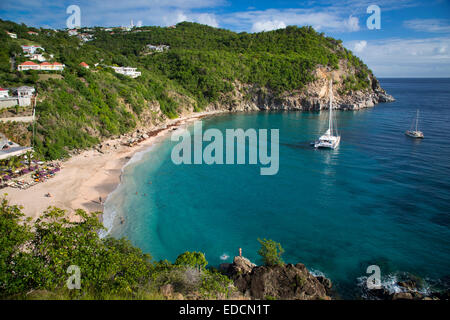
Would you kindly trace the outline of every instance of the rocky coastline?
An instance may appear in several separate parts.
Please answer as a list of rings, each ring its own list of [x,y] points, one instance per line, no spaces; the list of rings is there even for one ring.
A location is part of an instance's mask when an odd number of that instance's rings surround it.
[[[233,112],[244,111],[319,111],[329,108],[329,100],[328,83],[329,79],[333,79],[333,108],[340,110],[357,110],[374,107],[377,103],[383,103],[395,101],[394,97],[387,93],[380,85],[379,81],[373,76],[368,76],[369,87],[365,89],[356,91],[346,91],[344,82],[347,76],[353,72],[342,64],[339,70],[332,70],[327,67],[319,67],[314,73],[315,80],[307,85],[303,88],[277,95],[268,88],[262,88],[256,85],[243,84],[235,81],[233,91],[225,95],[217,102],[208,105],[207,110],[225,110]]]
[[[219,267],[229,278],[233,280],[234,285],[243,297],[248,299],[267,300],[273,299],[292,300],[331,300],[332,288],[332,284],[330,280],[322,276],[313,276],[302,263],[271,266],[257,266],[244,257],[240,256],[235,256],[232,264],[223,264]]]

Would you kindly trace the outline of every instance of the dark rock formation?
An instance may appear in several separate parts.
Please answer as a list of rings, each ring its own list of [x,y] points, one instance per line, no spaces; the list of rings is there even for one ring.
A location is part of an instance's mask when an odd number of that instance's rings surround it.
[[[282,266],[257,266],[252,263],[246,258],[237,256],[227,270],[228,274],[234,282],[237,289],[244,295],[253,299],[278,299],[291,300],[295,299],[302,300],[330,299],[327,294],[327,290],[331,289],[331,281],[323,277],[317,278],[312,275],[303,264],[299,263],[295,265],[289,264]]]
[[[448,286],[438,288],[429,284],[425,284],[423,280],[411,274],[406,273],[398,275],[400,278],[395,285],[395,291],[391,288],[382,287],[377,289],[369,289],[366,287],[363,288],[365,292],[364,297],[368,299],[385,300],[448,300],[450,293]]]

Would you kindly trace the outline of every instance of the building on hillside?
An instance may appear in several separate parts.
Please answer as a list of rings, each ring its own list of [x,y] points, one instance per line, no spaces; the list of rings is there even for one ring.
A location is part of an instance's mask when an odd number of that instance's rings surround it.
[[[82,61],[79,65],[84,68],[89,69],[89,65],[87,63],[83,62]]]
[[[17,34],[8,32],[5,32],[12,38],[17,39]]]
[[[2,134],[0,134],[0,160],[8,159],[9,158],[15,156],[19,156],[25,154],[30,151],[32,151],[32,147],[23,147],[13,142],[8,139]]]
[[[74,36],[78,34],[78,33],[77,29],[70,29],[72,30],[68,30],[68,35],[70,36]]]
[[[40,51],[45,51],[45,49],[44,48],[40,46],[36,46],[32,45],[31,46],[27,45],[22,45],[21,47],[24,53],[27,54],[35,54],[38,49],[42,50]]]
[[[158,52],[163,52],[170,49],[170,46],[166,45],[155,45],[149,44],[148,43],[147,48],[150,50]]]
[[[18,97],[21,98],[29,98],[33,96],[35,92],[35,88],[34,87],[26,86],[22,86],[15,89],[16,92]]]
[[[83,34],[79,34],[78,37],[81,41],[85,42],[92,41],[94,38],[95,37],[91,34],[85,33],[81,33]]]
[[[20,86],[22,87],[5,89],[0,88],[0,109],[17,106],[17,105],[25,107],[31,106],[35,98],[35,88],[27,86]],[[10,90],[12,92],[12,96],[8,95]]]
[[[114,72],[121,74],[132,77],[133,78],[139,77],[141,74],[141,72],[137,71],[137,68],[127,67],[113,67],[115,66],[111,67],[116,71]]]
[[[34,35],[32,36],[37,35],[38,35],[38,33],[33,31],[30,31],[26,32],[30,35]]]
[[[40,65],[31,61],[26,61],[23,63],[18,65],[18,69],[19,71],[34,70],[40,70]]]
[[[65,65],[61,63],[57,62],[52,62],[54,63],[48,62],[44,62],[40,64],[37,64],[31,61],[27,61],[23,63],[18,65],[18,70],[21,71],[32,70],[53,71],[60,71],[64,70]]]
[[[48,62],[44,62],[40,64],[40,70],[47,71],[61,71],[64,69],[65,65],[58,62],[52,62],[54,63]]]
[[[16,88],[15,92],[18,99],[19,105],[20,106],[29,106],[31,105],[31,101],[33,97],[35,92],[35,88],[33,87],[26,86],[23,86]]]
[[[0,86],[0,98],[9,98],[9,90],[7,89],[1,88]]]
[[[36,60],[40,62],[45,62],[46,60],[46,59],[43,54],[34,53],[36,54],[32,54],[28,56],[31,60]]]

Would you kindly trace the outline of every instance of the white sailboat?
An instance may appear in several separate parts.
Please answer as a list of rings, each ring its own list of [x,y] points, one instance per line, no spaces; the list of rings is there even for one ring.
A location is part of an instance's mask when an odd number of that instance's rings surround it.
[[[417,110],[417,112],[415,122],[415,130],[412,130],[413,125],[411,125],[411,130],[407,130],[405,133],[406,135],[414,138],[418,138],[420,139],[424,138],[424,136],[422,132],[418,130],[418,126],[419,110]]]
[[[318,141],[315,142],[314,145],[315,148],[327,148],[334,149],[339,146],[340,141],[340,137],[338,134],[336,124],[335,126],[334,121],[332,113],[333,106],[332,105],[333,96],[332,87],[332,80],[330,80],[329,93],[330,97],[329,106],[329,127],[325,134],[319,137]]]

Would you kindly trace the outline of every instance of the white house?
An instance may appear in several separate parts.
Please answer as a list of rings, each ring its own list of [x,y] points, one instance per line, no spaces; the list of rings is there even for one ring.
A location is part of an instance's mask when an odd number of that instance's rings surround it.
[[[9,98],[9,90],[7,89],[1,88],[0,86],[0,98]]]
[[[17,39],[17,34],[8,32],[5,32],[12,38]]]
[[[166,45],[155,45],[149,44],[148,43],[147,48],[150,50],[158,52],[163,52],[163,51],[171,49],[170,48],[170,46]]]
[[[33,87],[25,86],[21,86],[16,89],[18,97],[28,97],[26,98],[32,97],[35,91],[35,88]]]
[[[73,36],[78,34],[78,31],[75,29],[71,29],[73,30],[68,30],[68,32],[69,36]]]
[[[78,36],[81,41],[86,42],[91,41],[95,38],[94,37],[92,34],[84,33],[83,34],[79,34]]]
[[[132,77],[133,78],[139,77],[141,74],[142,73],[137,71],[136,72],[137,68],[127,67],[113,67],[115,66],[111,67],[116,71],[114,72],[121,74]]]
[[[35,45],[30,46],[26,45],[21,45],[22,49],[26,56],[31,56],[29,55],[35,54],[37,49],[42,49],[40,50],[45,51],[45,49],[39,46],[33,46]]]
[[[33,87],[26,86],[22,86],[16,89],[19,103],[19,106],[30,106],[31,104],[31,100],[34,94],[35,90]]]
[[[45,62],[46,60],[46,58],[42,55],[44,54],[40,54],[37,53],[29,55],[30,59],[32,60],[36,60],[40,62]]]

